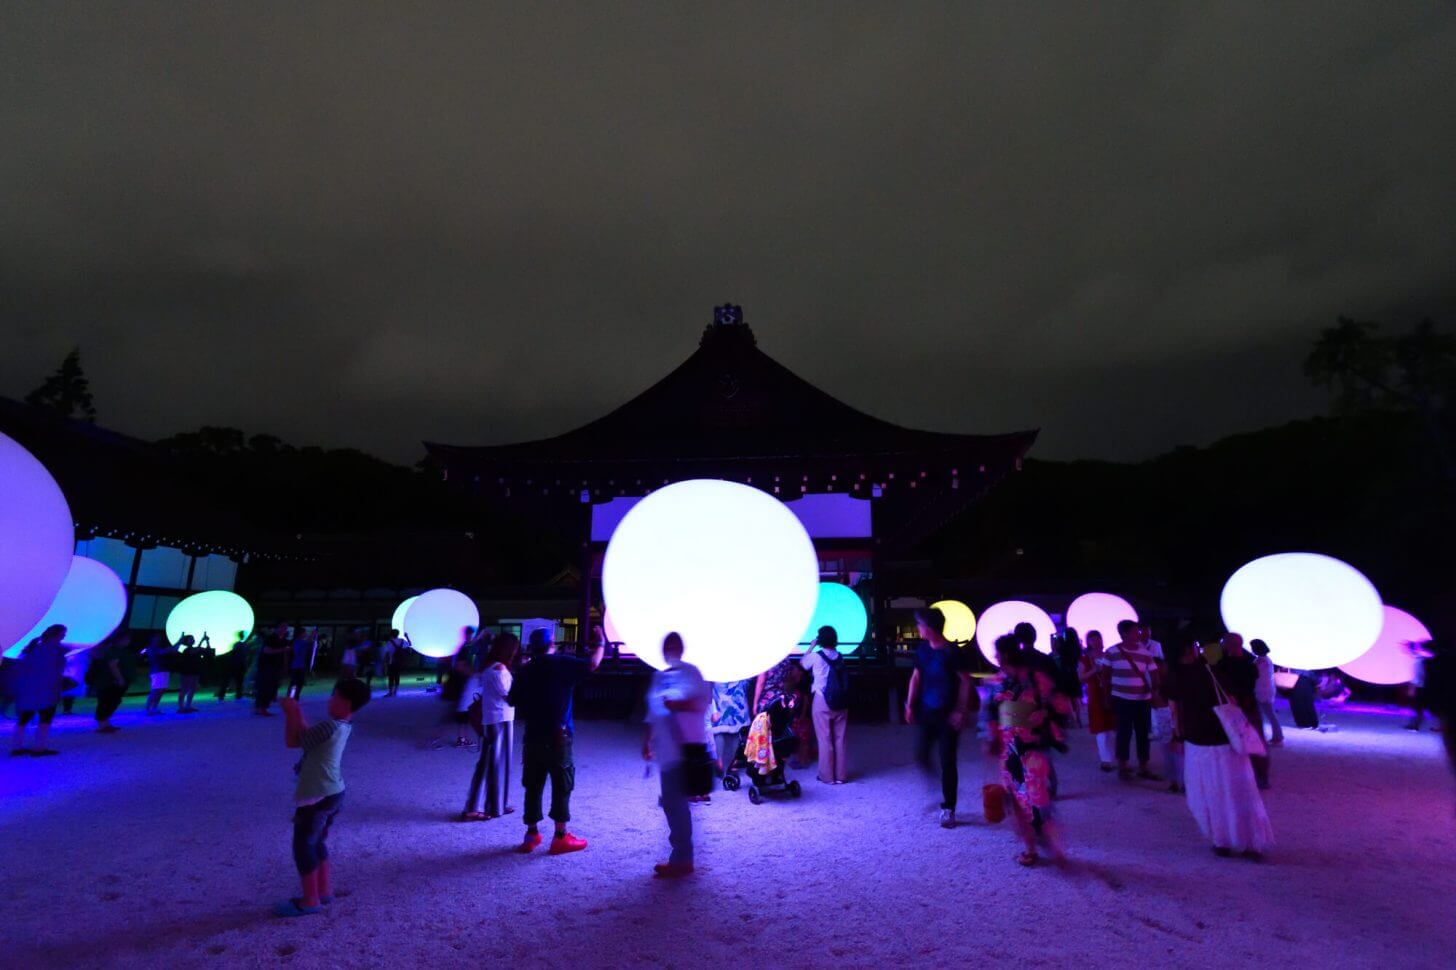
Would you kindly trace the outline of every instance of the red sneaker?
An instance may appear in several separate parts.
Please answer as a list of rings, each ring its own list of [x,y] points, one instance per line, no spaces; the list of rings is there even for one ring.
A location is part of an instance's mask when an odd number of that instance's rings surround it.
[[[532,852],[535,848],[539,847],[542,841],[542,837],[538,831],[528,831],[518,850],[523,854]]]
[[[584,850],[588,844],[586,840],[567,832],[553,837],[548,851],[550,855],[559,855]]]

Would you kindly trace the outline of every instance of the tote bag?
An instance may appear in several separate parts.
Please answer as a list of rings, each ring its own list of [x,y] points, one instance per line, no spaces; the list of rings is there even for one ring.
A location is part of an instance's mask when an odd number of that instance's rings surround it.
[[[1210,666],[1207,670],[1214,684],[1218,701],[1213,710],[1229,739],[1230,746],[1238,753],[1245,756],[1260,757],[1267,755],[1267,749],[1259,731],[1255,729],[1239,706],[1235,704],[1224,690]]]

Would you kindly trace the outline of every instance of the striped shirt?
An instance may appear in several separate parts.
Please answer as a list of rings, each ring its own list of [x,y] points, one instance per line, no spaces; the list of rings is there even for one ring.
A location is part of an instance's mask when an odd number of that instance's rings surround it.
[[[1113,696],[1136,701],[1151,701],[1150,681],[1153,675],[1155,659],[1148,651],[1124,644],[1118,644],[1105,651],[1099,662],[1111,674],[1111,692]]]

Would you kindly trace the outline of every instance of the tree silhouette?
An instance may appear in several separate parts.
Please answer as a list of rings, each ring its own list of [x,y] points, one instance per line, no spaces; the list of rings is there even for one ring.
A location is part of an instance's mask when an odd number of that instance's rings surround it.
[[[81,364],[79,348],[73,348],[65,357],[56,371],[39,386],[25,397],[25,403],[56,411],[69,418],[74,418],[90,423],[95,422],[96,412],[87,379]]]

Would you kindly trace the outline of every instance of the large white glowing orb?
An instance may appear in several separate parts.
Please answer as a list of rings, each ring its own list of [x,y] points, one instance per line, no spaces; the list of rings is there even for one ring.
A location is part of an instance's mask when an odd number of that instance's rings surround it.
[[[391,621],[391,628],[402,633],[404,630],[404,623],[405,617],[409,609],[419,597],[417,596],[411,596],[402,601],[396,608],[393,613]]]
[[[54,623],[67,626],[66,643],[72,647],[90,647],[99,643],[115,631],[125,616],[127,600],[125,586],[112,570],[104,564],[86,557],[74,556],[69,572],[44,616],[6,652],[6,656],[18,656],[23,647]]]
[[[1220,607],[1225,627],[1250,639],[1264,639],[1274,664],[1297,669],[1315,670],[1336,667],[1353,660],[1370,648],[1381,632],[1384,616],[1380,594],[1369,580],[1348,563],[1320,554],[1298,552],[1269,555],[1245,564],[1228,579],[1222,593]]]
[[[1081,639],[1085,642],[1086,633],[1099,630],[1108,646],[1117,643],[1121,638],[1118,632],[1118,624],[1124,620],[1138,621],[1139,617],[1135,609],[1125,599],[1110,593],[1093,592],[1080,595],[1069,606],[1066,615],[1066,626],[1077,631]]]
[[[168,615],[165,624],[166,637],[175,645],[183,635],[191,635],[200,643],[203,635],[207,635],[211,646],[219,656],[231,651],[241,632],[245,637],[252,632],[255,620],[253,609],[244,598],[230,591],[212,590],[191,595],[179,602]]]
[[[984,610],[977,625],[976,640],[983,655],[991,664],[996,665],[995,642],[1001,636],[1012,633],[1015,627],[1023,622],[1030,623],[1036,631],[1035,647],[1039,652],[1050,654],[1051,642],[1056,632],[1056,627],[1048,614],[1039,607],[1029,602],[1013,600],[999,602]]]
[[[67,502],[55,480],[34,456],[8,436],[0,433],[0,650],[17,643],[46,613],[71,568],[75,545],[73,522]]]
[[[1385,605],[1383,609],[1383,624],[1377,640],[1367,651],[1352,661],[1339,665],[1342,671],[1364,682],[1379,685],[1393,685],[1411,683],[1416,675],[1417,659],[1408,644],[1422,644],[1432,639],[1429,630],[1415,617],[1401,609]]]
[[[409,636],[413,650],[423,655],[436,658],[450,657],[457,653],[465,642],[465,627],[479,628],[479,613],[474,601],[463,593],[453,589],[439,588],[420,594],[405,612],[401,629]]]
[[[827,625],[834,628],[838,638],[837,652],[841,654],[852,654],[863,644],[868,628],[868,615],[862,599],[854,590],[843,584],[832,582],[821,582],[819,586],[815,611],[804,634],[800,639],[800,646],[806,648],[816,637],[820,627]]]
[[[813,544],[798,518],[776,498],[749,486],[725,481],[691,480],[663,487],[644,498],[624,517],[612,536],[603,564],[603,593],[615,627],[641,660],[661,669],[661,641],[669,631],[683,635],[686,660],[698,666],[706,679],[720,683],[747,679],[767,670],[796,648],[818,601],[819,565]]]
[[[977,622],[974,613],[966,604],[956,600],[941,600],[931,604],[931,608],[941,612],[945,620],[943,635],[949,641],[959,643],[968,643],[974,638]]]

